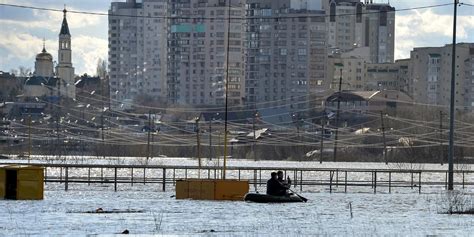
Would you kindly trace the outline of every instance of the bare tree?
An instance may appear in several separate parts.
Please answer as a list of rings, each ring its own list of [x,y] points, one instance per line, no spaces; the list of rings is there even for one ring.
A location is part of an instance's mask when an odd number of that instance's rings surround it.
[[[18,69],[11,69],[10,72],[15,75],[21,77],[26,77],[31,75],[32,74],[32,70],[33,69],[29,68],[23,66],[19,66]]]
[[[108,73],[107,61],[100,58],[99,57],[97,64],[96,72],[96,76],[97,76],[101,79],[103,79],[107,77]]]

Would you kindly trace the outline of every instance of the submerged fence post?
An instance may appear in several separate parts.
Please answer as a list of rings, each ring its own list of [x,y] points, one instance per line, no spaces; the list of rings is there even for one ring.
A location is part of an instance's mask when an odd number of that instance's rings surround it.
[[[65,191],[68,191],[68,167],[65,167]]]
[[[131,186],[133,186],[134,182],[134,170],[132,166],[131,171]]]
[[[347,193],[347,171],[345,171],[345,175],[344,188],[344,192]]]
[[[302,187],[303,189],[303,172],[304,171],[300,170],[300,183],[299,181],[300,187],[300,192],[304,191],[303,190]]]
[[[389,189],[389,193],[391,193],[391,172],[389,172],[389,185],[388,183]]]
[[[116,193],[117,189],[117,167],[115,167],[114,170],[114,190]]]
[[[163,168],[163,178],[162,187],[162,191],[165,192],[166,190],[166,168]]]
[[[256,192],[257,190],[257,171],[258,170],[254,169],[254,188]]]
[[[418,186],[419,189],[419,194],[421,194],[421,173],[422,173],[420,170],[419,175],[419,183],[418,181],[419,185],[418,183],[419,187]]]
[[[377,173],[375,170],[374,175],[374,195],[376,193],[377,181]]]
[[[445,187],[447,190],[448,186],[448,172],[446,172],[445,175]]]
[[[298,182],[297,173],[297,169],[295,169],[294,172],[294,186],[296,189]]]
[[[330,189],[330,193],[332,193],[332,185],[333,171],[329,171],[330,177],[329,176],[330,179],[330,183],[329,185]]]
[[[175,170],[173,167],[173,186],[177,185],[176,184],[175,177]]]
[[[89,181],[91,180],[90,175],[91,171],[90,173],[91,169],[89,166],[88,171],[88,185],[89,187],[91,182]]]

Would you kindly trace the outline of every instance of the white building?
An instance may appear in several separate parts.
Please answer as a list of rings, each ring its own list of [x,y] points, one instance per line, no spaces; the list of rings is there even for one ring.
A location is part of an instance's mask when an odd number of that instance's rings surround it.
[[[74,67],[72,65],[72,56],[71,37],[66,17],[67,9],[63,9],[64,14],[58,40],[58,63],[56,66],[56,72],[54,69],[53,56],[47,52],[43,42],[43,48],[41,53],[37,54],[35,64],[35,69],[33,75],[26,80],[25,83],[23,96],[28,100],[34,97],[40,97],[45,96],[52,100],[51,96],[57,96],[63,98],[75,99],[76,94],[75,87]]]
[[[71,36],[68,25],[66,17],[67,10],[63,9],[64,15],[59,35],[59,39],[58,58],[58,63],[56,67],[56,76],[60,78],[60,90],[61,96],[74,99],[75,95],[74,67],[72,65],[72,53]]]

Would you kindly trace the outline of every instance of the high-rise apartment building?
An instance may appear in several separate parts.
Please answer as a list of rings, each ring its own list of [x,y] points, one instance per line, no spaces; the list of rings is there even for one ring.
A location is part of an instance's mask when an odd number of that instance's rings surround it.
[[[169,7],[170,19],[168,31],[167,88],[168,101],[177,104],[185,104],[201,106],[208,106],[223,105],[225,101],[225,80],[228,72],[228,105],[242,105],[244,94],[244,65],[243,61],[244,55],[243,39],[244,5],[243,0],[232,0],[229,7],[229,0],[170,0]]]
[[[323,0],[323,6],[328,16],[328,46],[333,50],[339,50],[346,51],[358,47],[370,47],[370,62],[375,63],[386,63],[394,61],[394,45],[395,23],[395,9],[388,4],[373,3],[368,1],[361,2],[360,0]]]
[[[395,9],[388,4],[367,4],[365,8],[366,12],[365,34],[366,34],[365,38],[366,46],[370,47],[371,62],[376,63],[390,63],[394,62],[394,53],[395,45],[394,41],[395,37]]]
[[[465,60],[465,65],[464,63],[465,70],[465,74],[464,72],[465,78],[464,77],[465,86],[465,92],[466,94],[464,102],[465,105],[470,112],[474,111],[474,46],[469,49],[469,54],[468,59]]]
[[[443,105],[447,107],[450,103],[452,60],[452,45],[446,45],[442,47],[430,47],[416,48],[411,51],[410,58],[410,82],[413,88],[413,97],[415,102],[425,104]],[[455,105],[458,110],[472,111],[473,107],[473,97],[472,90],[474,83],[472,76],[473,67],[472,60],[474,56],[474,43],[461,43],[456,45],[456,57],[455,62],[456,66],[455,73],[456,84],[455,97]]]
[[[328,81],[330,81],[330,88],[334,91],[338,90],[340,78],[342,76],[341,90],[361,90],[366,91],[389,90],[396,90],[408,93],[409,87],[408,83],[409,79],[408,69],[409,65],[409,60],[399,60],[395,63],[370,63],[370,47],[360,47],[344,52],[340,52],[330,55],[328,63]]]
[[[138,96],[146,95],[158,99],[166,95],[166,70],[167,22],[167,0],[143,0],[141,3],[134,0],[128,0],[125,2],[112,2],[109,12],[109,66],[111,106],[116,109],[123,109],[129,107]]]
[[[303,4],[299,1],[281,0],[246,0],[245,47],[245,83],[246,105],[250,107],[261,108],[284,105],[288,110],[303,110],[309,107],[326,88],[325,82],[327,62],[326,31],[325,16],[323,11],[308,9],[307,4]],[[291,6],[296,2],[298,6]]]
[[[339,83],[341,80],[341,90],[366,90],[366,86],[365,75],[366,65],[369,61],[370,56],[369,47],[359,47],[348,51],[342,52],[338,52],[330,55],[328,61],[328,75],[326,84],[327,84],[329,89],[336,92],[339,88]]]

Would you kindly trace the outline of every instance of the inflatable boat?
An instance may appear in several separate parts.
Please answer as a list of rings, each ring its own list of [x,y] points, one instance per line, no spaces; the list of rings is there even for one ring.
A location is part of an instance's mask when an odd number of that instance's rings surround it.
[[[264,194],[256,193],[247,193],[244,198],[244,201],[248,201],[260,203],[277,203],[298,202],[304,202],[303,198],[297,195],[291,195],[277,196]]]

